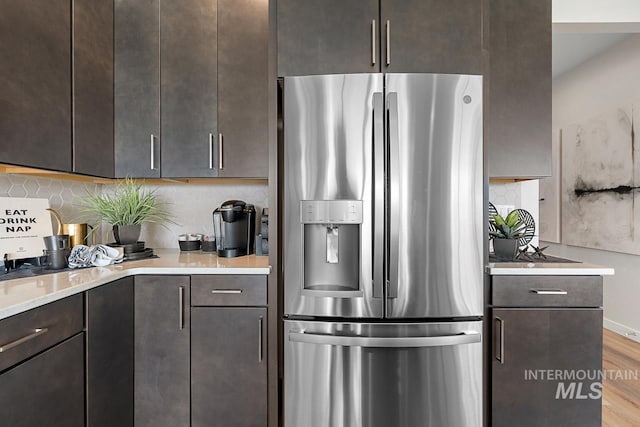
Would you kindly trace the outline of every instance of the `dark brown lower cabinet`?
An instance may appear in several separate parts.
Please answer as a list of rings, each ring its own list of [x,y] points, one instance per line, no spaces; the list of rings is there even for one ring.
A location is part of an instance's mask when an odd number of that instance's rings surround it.
[[[267,426],[267,393],[266,326],[267,308],[231,307],[192,307],[191,312],[191,399],[192,427],[214,426],[259,427]]]
[[[0,374],[0,424],[4,426],[19,427],[81,427],[85,425],[84,335],[81,333]]]
[[[133,414],[134,332],[134,277],[127,277],[88,291],[86,296],[87,314],[87,427],[133,426]]]
[[[190,326],[189,310],[190,276],[135,276],[135,312],[134,349],[135,353],[134,372],[134,417],[136,427],[190,427]]]
[[[601,425],[601,399],[602,385],[600,379],[593,379],[602,369],[602,329],[603,313],[601,308],[501,308],[492,310],[493,332],[493,351],[491,385],[492,427],[558,426],[595,427]]]

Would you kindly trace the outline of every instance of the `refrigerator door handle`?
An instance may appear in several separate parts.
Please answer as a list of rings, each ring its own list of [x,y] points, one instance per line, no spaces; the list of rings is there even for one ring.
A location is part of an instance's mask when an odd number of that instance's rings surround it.
[[[389,178],[389,203],[387,220],[389,228],[389,241],[388,280],[387,294],[385,298],[397,298],[398,294],[398,271],[399,249],[399,220],[398,216],[399,212],[400,196],[399,154],[399,149],[398,96],[397,92],[389,92],[387,99],[387,116],[388,124],[387,128],[389,145],[389,165],[388,170]],[[388,316],[387,312],[384,316]]]
[[[481,342],[481,334],[478,332],[468,332],[452,335],[438,336],[396,337],[375,337],[347,336],[318,334],[299,332],[289,332],[289,341],[312,344],[352,347],[402,348],[431,347],[453,346]]]
[[[373,96],[373,204],[374,202],[373,218],[373,298],[384,298],[384,293],[383,289],[384,283],[384,237],[385,229],[384,206],[384,187],[385,183],[384,176],[385,163],[384,158],[385,154],[384,143],[384,115],[383,94],[377,91]]]

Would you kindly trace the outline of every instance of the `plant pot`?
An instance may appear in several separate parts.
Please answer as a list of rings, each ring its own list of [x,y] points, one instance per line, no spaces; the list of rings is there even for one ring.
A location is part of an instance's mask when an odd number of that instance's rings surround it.
[[[497,257],[506,260],[513,260],[516,256],[519,248],[518,239],[504,239],[494,238],[493,241],[494,252]]]
[[[115,239],[118,244],[123,245],[132,244],[138,242],[141,230],[141,224],[137,224],[133,225],[113,225],[113,232]]]

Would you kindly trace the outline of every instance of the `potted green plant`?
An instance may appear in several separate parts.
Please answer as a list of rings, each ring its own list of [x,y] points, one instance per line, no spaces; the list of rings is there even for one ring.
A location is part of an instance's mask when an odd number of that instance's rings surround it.
[[[492,226],[490,230],[490,235],[493,239],[493,244],[495,255],[500,258],[509,259],[514,259],[519,248],[519,239],[524,236],[526,225],[519,216],[517,211],[512,211],[504,218],[499,214],[492,216]]]
[[[142,223],[157,223],[164,226],[166,222],[175,224],[171,215],[157,197],[156,190],[145,190],[142,185],[131,178],[126,178],[116,184],[112,192],[88,191],[86,196],[82,200],[84,213],[97,216],[101,221],[111,224],[116,242],[122,245],[136,243],[139,239]]]

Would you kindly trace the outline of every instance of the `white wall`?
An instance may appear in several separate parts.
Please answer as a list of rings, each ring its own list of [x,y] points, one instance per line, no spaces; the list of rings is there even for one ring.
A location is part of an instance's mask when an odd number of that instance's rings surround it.
[[[567,72],[553,82],[553,128],[560,128],[616,107],[640,100],[640,35],[633,35],[608,51],[589,60],[575,69]],[[604,307],[606,321],[605,325],[621,332],[632,330],[640,332],[640,257],[626,254],[555,244],[550,244],[552,253],[565,257],[615,268],[616,275],[604,279]],[[640,7],[640,2],[635,3]]]
[[[640,22],[640,2],[637,0],[552,0],[552,23],[586,23],[609,22]]]

